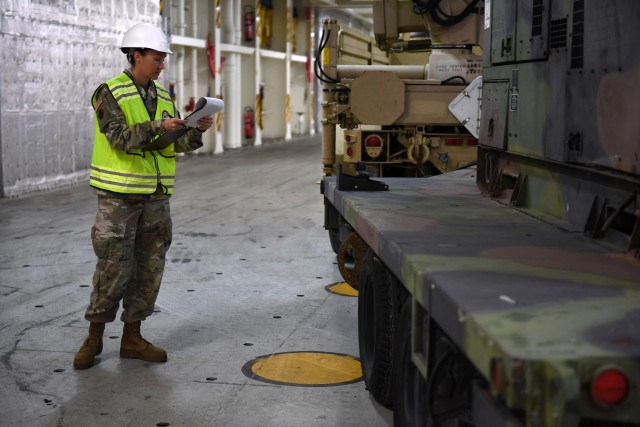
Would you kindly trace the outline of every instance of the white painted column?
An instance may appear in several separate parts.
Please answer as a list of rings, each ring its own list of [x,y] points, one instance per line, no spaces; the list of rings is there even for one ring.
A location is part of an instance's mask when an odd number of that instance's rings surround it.
[[[240,99],[241,81],[240,54],[233,52],[226,52],[223,77],[224,83],[224,99],[225,105],[224,126],[223,133],[224,137],[223,144],[225,148],[240,148],[242,139],[241,129],[241,124],[242,112]],[[235,15],[239,9],[235,4],[234,0],[223,0],[223,8],[222,20],[223,42],[232,45],[236,45],[240,42],[236,38],[240,32],[236,30],[239,25],[239,15]]]
[[[215,21],[214,26],[214,38],[213,42],[215,51],[214,58],[215,69],[214,90],[214,96],[220,98],[222,97],[221,72],[221,56],[220,52],[221,48],[221,31],[220,27],[221,23],[221,11],[220,0],[216,0],[215,3],[214,17]],[[223,118],[226,113],[226,108],[221,112],[216,114],[214,118],[214,144],[215,142],[214,154],[222,153],[224,150],[222,140],[222,124]]]
[[[293,19],[293,0],[286,0],[286,26],[287,30],[286,39],[285,62],[285,100],[286,104],[285,109],[285,124],[286,128],[285,133],[285,140],[291,139],[292,135],[291,128],[292,130],[291,93],[291,67],[292,45]]]
[[[198,66],[197,56],[198,52],[196,47],[191,48],[192,88],[192,92],[196,102],[199,98],[198,79],[197,65]],[[197,2],[192,2],[192,37],[197,39]]]
[[[177,104],[177,109],[185,116],[183,109],[186,103],[185,100],[184,67],[185,55],[185,48],[181,45],[177,50],[177,79],[176,90],[177,94],[175,103]],[[178,34],[184,37],[186,25],[185,16],[185,0],[180,0],[178,3]]]
[[[315,56],[316,22],[316,18],[313,7],[308,7],[307,15],[309,36],[308,55],[309,72],[310,77],[307,82],[308,86],[308,101],[306,111],[307,116],[309,119],[309,134],[314,136],[315,132],[315,76],[313,71],[315,64]]]
[[[262,76],[260,40],[260,35],[258,29],[261,23],[260,20],[260,0],[256,0],[256,4],[254,9],[255,13],[254,35],[255,45],[255,54],[254,58],[255,62],[255,76],[254,81],[255,95],[254,118],[254,145],[257,146],[262,145],[261,129],[258,123],[260,88],[262,81]]]

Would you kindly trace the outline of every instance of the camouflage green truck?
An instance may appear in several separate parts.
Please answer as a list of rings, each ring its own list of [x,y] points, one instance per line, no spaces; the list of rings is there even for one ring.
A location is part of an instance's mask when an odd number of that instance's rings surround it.
[[[344,279],[358,290],[358,333],[363,375],[370,392],[377,401],[394,409],[394,425],[461,426],[627,427],[640,425],[640,3],[636,0],[484,0],[410,2],[435,6],[429,14],[473,5],[483,16],[484,40],[478,153],[476,166],[427,178],[371,178],[365,174],[326,176],[321,185],[326,210],[325,226],[332,234],[344,222],[353,232],[340,241],[338,260]]]

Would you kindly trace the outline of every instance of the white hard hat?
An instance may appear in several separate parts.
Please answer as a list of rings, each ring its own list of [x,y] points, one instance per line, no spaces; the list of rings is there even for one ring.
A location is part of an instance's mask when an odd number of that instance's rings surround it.
[[[124,34],[121,45],[121,50],[126,53],[129,48],[147,48],[162,52],[169,54],[173,54],[170,49],[169,43],[167,37],[163,31],[154,25],[146,23],[138,23],[133,26]]]

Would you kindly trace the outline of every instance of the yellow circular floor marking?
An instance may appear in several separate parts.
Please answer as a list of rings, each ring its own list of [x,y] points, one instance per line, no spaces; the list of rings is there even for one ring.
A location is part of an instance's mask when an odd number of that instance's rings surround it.
[[[344,282],[339,282],[326,286],[325,288],[327,291],[336,294],[345,296],[358,297],[358,291],[351,287],[348,283]]]
[[[267,355],[258,357],[248,362],[243,366],[242,371],[248,377],[259,381],[276,384],[313,387],[324,386],[333,386],[354,383],[362,380],[361,362],[353,356],[341,354],[324,352],[289,352]]]

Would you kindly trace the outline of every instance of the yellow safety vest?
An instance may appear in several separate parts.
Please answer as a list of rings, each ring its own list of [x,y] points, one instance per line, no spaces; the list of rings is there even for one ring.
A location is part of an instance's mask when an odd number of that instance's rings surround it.
[[[137,149],[126,151],[114,149],[109,143],[105,135],[101,132],[96,115],[94,113],[94,143],[90,174],[90,186],[118,193],[143,194],[152,194],[160,183],[166,194],[173,194],[175,174],[175,153],[173,143],[161,150],[149,151],[144,151]],[[150,120],[149,114],[139,93],[132,79],[127,74],[123,73],[105,83],[108,87],[125,115],[127,125],[145,122]],[[163,87],[156,83],[157,97],[157,106],[154,120],[170,117],[175,117],[175,108],[168,92]]]

